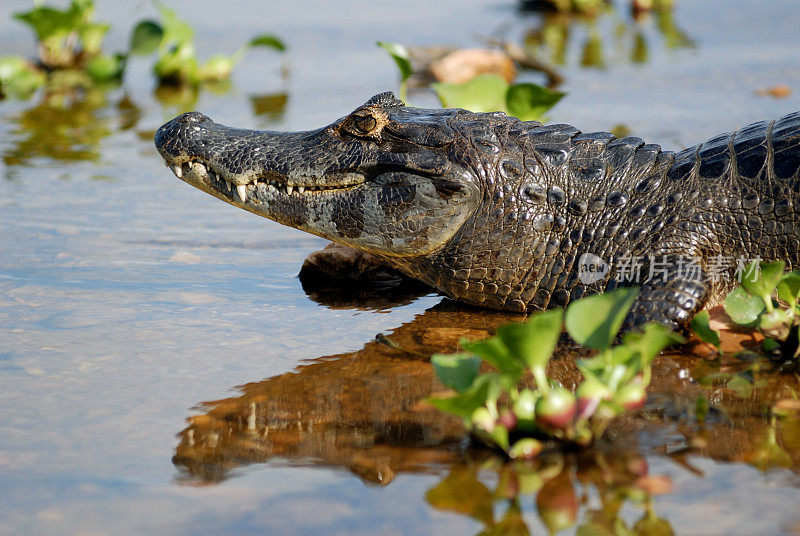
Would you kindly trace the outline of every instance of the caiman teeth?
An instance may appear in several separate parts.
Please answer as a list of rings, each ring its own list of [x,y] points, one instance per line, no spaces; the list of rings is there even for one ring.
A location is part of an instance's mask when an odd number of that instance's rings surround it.
[[[257,190],[259,186],[259,179],[268,188],[273,188],[278,192],[290,196],[299,196],[314,192],[330,192],[348,189],[359,184],[352,184],[339,186],[331,185],[301,185],[286,183],[275,179],[264,177],[257,177],[250,180],[249,184],[236,184],[204,162],[197,160],[191,160],[178,164],[172,164],[165,162],[178,178],[182,178],[190,173],[197,177],[216,182],[218,190],[222,191],[222,183],[223,181],[228,192],[232,192],[232,186],[235,186],[238,197],[244,203],[247,199],[247,188],[250,184]]]

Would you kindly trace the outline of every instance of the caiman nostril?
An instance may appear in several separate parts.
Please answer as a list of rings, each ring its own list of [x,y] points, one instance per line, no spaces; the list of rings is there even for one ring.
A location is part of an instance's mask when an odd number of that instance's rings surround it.
[[[203,114],[199,112],[190,112],[182,114],[178,119],[182,123],[201,123],[209,119],[208,117]]]

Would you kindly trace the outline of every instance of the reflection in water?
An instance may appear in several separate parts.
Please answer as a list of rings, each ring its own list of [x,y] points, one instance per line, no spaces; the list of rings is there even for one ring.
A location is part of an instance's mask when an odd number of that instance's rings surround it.
[[[169,113],[168,115],[177,115],[180,113],[195,110],[198,99],[200,90],[197,86],[187,85],[178,86],[160,85],[155,88],[154,93],[155,97]]]
[[[143,114],[126,92],[112,107],[117,116],[115,126],[108,112],[110,87],[89,87],[77,85],[52,85],[42,92],[39,102],[9,119],[16,125],[13,131],[14,144],[3,152],[3,161],[8,167],[29,165],[31,160],[42,157],[60,161],[72,161],[97,160],[100,156],[100,142],[115,130],[124,131],[134,129]]]
[[[800,473],[800,424],[796,413],[770,418],[769,409],[777,401],[799,391],[798,378],[744,367],[740,362],[711,361],[679,354],[657,358],[647,407],[640,414],[619,419],[594,448],[571,454],[551,449],[533,463],[510,463],[472,445],[459,420],[433,410],[422,399],[442,391],[426,356],[454,350],[461,338],[476,339],[491,335],[499,325],[520,318],[504,313],[471,309],[446,300],[390,333],[387,338],[379,337],[355,352],[317,358],[298,367],[295,371],[240,387],[241,396],[201,404],[204,413],[188,419],[189,425],[181,432],[173,460],[179,471],[178,482],[195,485],[212,484],[226,479],[237,467],[276,460],[301,465],[345,468],[369,484],[388,485],[400,473],[448,474],[425,497],[432,507],[469,516],[486,528],[482,534],[529,533],[522,512],[533,494],[540,522],[553,532],[575,526],[598,533],[672,534],[671,524],[654,513],[650,495],[671,492],[671,482],[665,476],[649,475],[645,456],[666,457],[693,475],[705,477],[692,463],[697,457],[746,464],[765,470],[781,467]],[[578,375],[572,359],[581,356],[567,343],[561,345],[548,372],[566,385],[574,385]],[[641,508],[641,515],[620,517],[625,504]]]
[[[522,514],[526,503],[534,502],[540,522],[553,534],[575,526],[579,534],[620,534],[665,535],[674,534],[671,525],[654,512],[651,495],[670,492],[671,484],[667,477],[648,474],[648,464],[644,457],[634,452],[619,451],[614,453],[587,452],[580,455],[548,454],[532,462],[504,462],[497,457],[471,459],[454,464],[445,478],[426,493],[426,500],[434,509],[452,512],[472,518],[484,528],[479,534],[530,534],[530,529]],[[639,506],[643,512],[635,522],[629,524],[621,515],[622,507],[628,504]]]
[[[783,401],[796,401],[800,392],[800,379],[797,375],[768,372],[770,365],[760,360],[750,363],[743,361],[736,357],[729,357],[714,361],[690,360],[684,356],[675,356],[676,360],[684,365],[685,369],[705,387],[702,391],[703,399],[687,399],[689,418],[677,419],[679,431],[689,438],[694,452],[715,459],[749,464],[763,471],[777,467],[789,468],[796,472],[800,470],[800,416],[796,403],[791,411],[777,411]],[[720,412],[723,418],[717,425],[702,422],[706,417],[706,405]],[[660,397],[664,397],[670,388],[658,384]]]
[[[566,13],[548,12],[537,13],[531,17],[536,22],[526,31],[523,44],[531,55],[541,54],[553,63],[561,66],[569,64],[574,50],[579,50],[577,57],[578,64],[585,68],[605,68],[608,63],[646,63],[649,59],[651,43],[661,41],[667,49],[691,48],[696,45],[676,24],[672,10],[664,10],[636,15],[631,19],[623,18],[612,6],[597,16],[584,16]]]
[[[65,75],[50,83],[40,94],[38,101],[17,115],[9,118],[16,127],[12,130],[13,142],[2,153],[3,162],[10,168],[27,166],[35,158],[47,158],[59,161],[93,161],[100,158],[100,142],[115,131],[126,131],[135,129],[143,115],[141,110],[126,91],[114,102],[114,96],[118,86],[101,86],[88,84]],[[154,95],[171,116],[195,108],[199,95],[199,88],[190,86],[175,87],[167,86],[158,86]],[[287,99],[285,94],[268,96],[275,100],[270,104],[264,101],[260,104],[269,120],[278,119],[283,112]],[[203,89],[220,95],[230,91],[230,83],[203,84]],[[136,132],[143,139],[150,142],[154,132]]]
[[[108,104],[106,92],[97,88],[71,88],[61,90],[51,89],[43,93],[39,102],[11,119],[16,125],[13,131],[16,143],[3,152],[3,160],[7,166],[23,166],[28,164],[30,160],[43,157],[55,160],[95,160],[99,158],[99,142],[112,133],[109,117],[99,112]],[[132,116],[129,109],[125,110],[119,109],[129,120]]]
[[[137,106],[126,92],[121,99],[117,102],[116,107],[119,114],[119,122],[117,128],[120,131],[126,131],[135,128],[141,119],[142,115],[141,109]]]
[[[453,351],[461,337],[473,339],[486,337],[497,326],[515,317],[505,313],[474,310],[447,302],[435,307],[389,334],[391,341],[407,351],[397,350],[377,341],[370,342],[357,352],[319,358],[301,366],[295,371],[241,387],[242,396],[204,404],[205,414],[190,418],[189,426],[182,432],[174,459],[188,481],[205,482],[223,479],[236,466],[279,458],[295,460],[307,464],[345,467],[367,481],[386,485],[399,472],[427,471],[431,466],[455,461],[465,438],[460,420],[441,414],[420,400],[441,388],[427,360],[416,357],[442,351]]]
[[[311,300],[333,309],[382,310],[407,304],[432,291],[430,287],[399,272],[386,266],[370,254],[337,244],[331,243],[323,249],[314,252],[307,257],[298,276],[304,291]]]
[[[267,123],[278,121],[282,118],[285,112],[288,99],[288,94],[285,92],[279,92],[277,93],[251,95],[250,98],[253,114]]]

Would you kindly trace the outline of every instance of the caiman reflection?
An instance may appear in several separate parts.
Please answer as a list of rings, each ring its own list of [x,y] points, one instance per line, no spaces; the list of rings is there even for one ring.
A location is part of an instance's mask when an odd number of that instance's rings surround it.
[[[398,473],[444,473],[456,464],[486,456],[486,451],[474,450],[459,420],[430,408],[422,399],[445,390],[435,377],[427,356],[456,350],[459,340],[486,338],[500,325],[523,317],[507,313],[478,310],[446,300],[386,335],[395,348],[375,339],[356,352],[320,357],[299,366],[295,371],[239,387],[241,396],[201,404],[205,413],[189,418],[189,424],[181,433],[173,461],[180,471],[180,482],[199,484],[221,482],[240,466],[275,461],[346,469],[369,483],[388,485]],[[759,372],[758,367],[735,359],[712,361],[675,353],[656,359],[648,404],[641,414],[619,419],[592,453],[639,452],[638,456],[672,452],[671,458],[692,472],[691,457],[696,456],[752,465],[760,468],[783,467],[800,470],[800,424],[795,413],[769,417],[769,409],[778,399],[787,399],[800,390],[796,376]],[[390,292],[380,286],[361,293],[358,301],[378,310],[411,299],[426,290],[401,286]],[[570,387],[579,378],[572,359],[582,355],[567,343],[560,346],[550,368],[550,375]],[[308,295],[332,307],[351,307],[338,289],[310,286],[312,280],[304,278]],[[708,402],[708,409],[701,410],[700,400]]]
[[[189,419],[189,426],[182,431],[174,459],[185,480],[202,483],[222,480],[236,467],[275,459],[290,460],[295,464],[321,465],[346,468],[366,481],[386,485],[397,473],[426,471],[455,463],[467,440],[460,420],[444,415],[421,401],[432,393],[443,390],[425,356],[444,351],[454,351],[460,338],[484,338],[497,326],[516,318],[508,313],[479,311],[451,303],[443,303],[393,331],[388,338],[404,350],[397,350],[375,339],[356,352],[318,358],[298,367],[296,371],[242,386],[242,396],[203,404],[206,413]]]

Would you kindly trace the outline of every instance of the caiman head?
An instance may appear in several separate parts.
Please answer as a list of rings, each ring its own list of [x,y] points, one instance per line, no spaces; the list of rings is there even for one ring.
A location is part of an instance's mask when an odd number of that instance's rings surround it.
[[[278,222],[328,239],[387,257],[404,257],[426,255],[445,245],[480,206],[483,193],[473,164],[456,155],[465,151],[457,149],[458,130],[452,127],[452,119],[460,114],[474,115],[462,110],[429,110],[407,107],[389,92],[374,97],[347,116],[319,130],[285,133],[237,129],[220,125],[198,112],[182,114],[160,127],[155,136],[155,143],[166,164],[184,181],[229,203]]]

